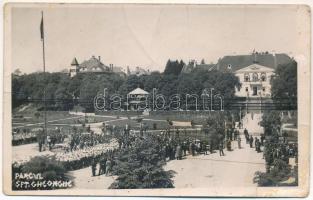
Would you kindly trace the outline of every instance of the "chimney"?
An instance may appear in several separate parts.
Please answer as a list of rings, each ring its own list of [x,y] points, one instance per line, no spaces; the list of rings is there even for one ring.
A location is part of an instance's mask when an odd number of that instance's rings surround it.
[[[274,62],[274,67],[276,70],[277,66],[277,59],[275,51],[273,54]]]
[[[257,63],[257,52],[254,52],[254,59],[253,63]]]
[[[98,60],[101,61],[101,56],[98,56]]]

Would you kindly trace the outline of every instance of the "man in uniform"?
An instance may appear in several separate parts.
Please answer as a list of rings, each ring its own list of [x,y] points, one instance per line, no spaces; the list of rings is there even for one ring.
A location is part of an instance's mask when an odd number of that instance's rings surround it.
[[[96,174],[96,167],[97,163],[96,163],[95,159],[93,159],[91,167],[92,171],[92,176],[95,176]]]
[[[105,173],[106,167],[106,158],[104,158],[100,160],[99,175],[99,176],[104,173]]]

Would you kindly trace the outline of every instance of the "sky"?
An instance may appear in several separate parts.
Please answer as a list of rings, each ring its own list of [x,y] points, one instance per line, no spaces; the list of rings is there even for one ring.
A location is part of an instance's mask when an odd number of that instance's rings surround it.
[[[11,20],[12,70],[19,68],[24,74],[42,70],[42,44],[40,36],[41,9],[44,13],[45,48],[46,54],[46,70],[53,72],[69,68],[72,60],[75,56],[79,63],[93,56],[101,56],[101,60],[105,65],[113,64],[117,66],[134,68],[140,66],[146,69],[163,71],[168,59],[182,59],[187,63],[191,58],[199,61],[203,58],[208,63],[216,63],[218,58],[228,55],[239,55],[251,53],[254,49],[259,52],[266,51],[279,53],[296,54],[299,48],[298,44],[301,34],[297,29],[299,25],[297,6],[259,6],[245,5],[240,6],[186,5],[141,5],[123,4],[117,5],[109,4],[105,5],[81,4],[72,5],[66,4],[47,5],[39,4],[35,6],[21,5],[12,7]]]

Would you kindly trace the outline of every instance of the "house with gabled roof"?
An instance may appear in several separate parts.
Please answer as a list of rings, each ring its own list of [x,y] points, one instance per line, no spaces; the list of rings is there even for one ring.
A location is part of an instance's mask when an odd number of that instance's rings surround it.
[[[271,86],[270,82],[275,70],[278,65],[283,65],[291,62],[293,60],[286,54],[270,54],[267,52],[257,53],[259,52],[254,52],[249,55],[237,55],[225,56],[219,59],[215,67],[218,70],[225,72],[229,72],[233,73],[238,77],[241,84],[241,88],[237,89],[236,87],[236,96],[243,97],[271,97]]]
[[[86,60],[79,64],[76,58],[74,58],[71,64],[70,70],[69,71],[70,77],[74,77],[75,76],[79,73],[98,73],[102,74],[109,73],[116,73],[122,75],[120,76],[125,76],[120,68],[118,68],[114,69],[113,63],[108,66],[102,63],[101,58],[99,55],[97,59],[94,55],[90,59]]]
[[[80,64],[78,62],[76,58],[74,58],[71,64],[70,71],[70,77],[74,77],[75,76],[79,73],[111,73],[112,71],[112,66],[107,66],[102,63],[101,60],[100,55],[97,59],[95,56],[93,56],[89,59],[84,61]]]
[[[291,62],[293,60],[288,55],[283,53],[277,54],[270,54],[266,52],[260,52],[262,53],[255,52],[254,53],[247,55],[231,55],[225,56],[219,59],[216,65],[216,69],[219,70],[227,72],[234,72],[240,69],[251,65],[255,63],[257,63],[260,65],[275,69],[278,65],[283,65]]]

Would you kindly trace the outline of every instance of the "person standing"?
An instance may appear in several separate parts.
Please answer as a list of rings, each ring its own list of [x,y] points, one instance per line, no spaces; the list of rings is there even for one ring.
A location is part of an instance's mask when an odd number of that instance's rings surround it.
[[[263,133],[261,136],[261,145],[264,146],[264,143],[265,137]]]
[[[248,131],[245,127],[244,131],[244,135],[248,135]]]
[[[249,141],[250,147],[251,148],[253,148],[253,142],[254,140],[251,134]]]
[[[250,143],[249,142],[249,134],[247,129],[245,127],[244,132],[244,133],[246,140],[246,144]]]
[[[183,155],[186,156],[187,147],[187,143],[185,140],[182,144]]]
[[[189,147],[189,155],[190,153],[193,157],[195,155],[194,148],[194,143],[192,142],[190,142]]]
[[[92,176],[96,176],[96,166],[97,164],[94,158],[93,159],[91,167],[92,171]]]
[[[238,143],[238,148],[241,149],[241,139],[239,135],[237,139]]]
[[[178,144],[176,148],[175,156],[177,160],[181,160],[182,156],[182,152],[180,144]]]
[[[231,139],[227,140],[227,151],[231,151],[231,140],[229,140]]]
[[[213,154],[213,140],[211,140],[209,147],[210,154]]]
[[[106,162],[106,176],[110,175],[108,174],[111,173],[111,169],[112,165],[111,167],[112,163],[110,159],[109,158]]]
[[[233,128],[229,129],[229,134],[230,136],[229,138],[232,142],[233,138],[233,129],[231,129]]]
[[[99,172],[99,176],[104,173],[105,173],[106,167],[106,160],[104,157],[100,162]]]
[[[225,156],[223,149],[224,149],[223,142],[220,142],[219,147],[219,152],[220,156]]]
[[[256,152],[257,150],[258,138],[256,137],[255,137],[254,141],[255,147]]]
[[[259,154],[259,139],[257,138],[255,138],[255,149]]]

